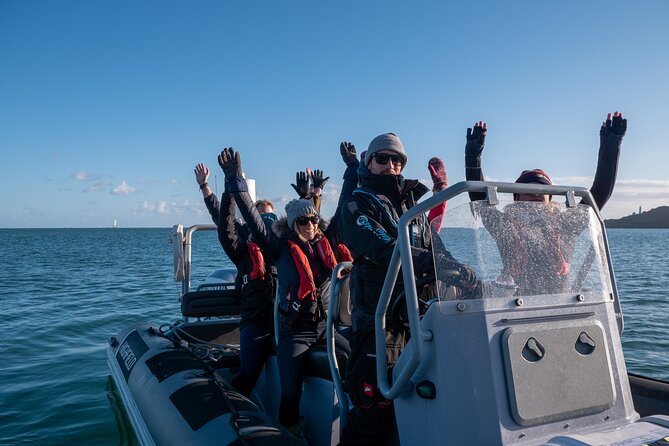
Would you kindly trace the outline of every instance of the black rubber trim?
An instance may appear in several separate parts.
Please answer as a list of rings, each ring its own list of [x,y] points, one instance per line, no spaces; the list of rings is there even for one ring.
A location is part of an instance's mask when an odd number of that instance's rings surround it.
[[[203,364],[192,356],[182,350],[174,350],[160,353],[150,358],[145,363],[154,376],[161,382],[175,374],[185,370],[203,370]]]
[[[230,409],[224,398],[222,389],[212,381],[201,381],[184,386],[173,393],[169,398],[193,431],[196,431],[212,420],[228,413],[230,413]],[[238,411],[258,411],[257,407],[252,402],[236,392],[227,391],[226,394],[232,407]]]

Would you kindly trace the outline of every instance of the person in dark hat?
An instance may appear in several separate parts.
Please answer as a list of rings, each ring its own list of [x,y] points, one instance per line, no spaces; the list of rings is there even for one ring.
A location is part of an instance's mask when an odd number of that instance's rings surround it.
[[[537,184],[552,185],[552,182],[549,176],[541,169],[535,169],[531,170],[524,170],[515,182],[529,184],[533,183]],[[514,194],[514,200],[519,201],[534,201],[547,202],[551,200],[550,195],[534,194]]]
[[[377,386],[376,353],[386,355],[388,371],[393,366],[403,349],[407,334],[404,325],[391,319],[386,322],[387,347],[385,352],[376,352],[374,318],[382,287],[398,235],[397,222],[404,212],[415,205],[429,189],[417,180],[405,179],[401,174],[408,161],[408,155],[399,137],[393,133],[385,133],[374,138],[365,153],[358,169],[359,185],[342,209],[342,235],[354,258],[350,282],[352,313],[351,355],[347,364],[346,379],[347,392],[354,407],[349,412],[348,421],[342,435],[341,446],[360,445],[386,445],[391,439],[395,420],[393,403],[382,396]],[[413,221],[410,226],[414,270],[418,277],[434,272],[433,255],[430,249],[430,231],[427,218],[423,215]],[[449,261],[452,268],[458,271],[462,285],[471,288],[476,286],[476,274],[470,267],[461,264],[450,257]],[[436,176],[439,183],[437,191],[446,187],[445,173]],[[435,162],[433,168],[435,174],[444,167]]]
[[[623,113],[617,112],[608,114],[600,129],[600,141],[597,166],[594,179],[590,191],[600,211],[609,199],[614,189],[622,141],[627,130],[627,119],[623,118]],[[467,181],[483,181],[484,177],[481,166],[481,156],[484,146],[487,133],[487,124],[479,120],[473,127],[467,129],[465,152],[465,177]],[[541,169],[523,171],[515,182],[519,183],[553,184],[547,174]],[[517,201],[536,201],[537,197],[525,194],[516,194],[513,199]],[[485,193],[470,193],[470,199],[474,201],[486,199]],[[550,201],[550,197],[545,197],[540,200]]]
[[[502,280],[507,283],[509,276],[517,286],[519,294],[543,294],[560,292],[566,289],[570,267],[569,262],[579,230],[575,225],[574,215],[564,219],[559,206],[552,202],[552,196],[544,194],[514,194],[514,203],[506,206],[503,212],[492,206],[479,208],[483,224],[497,242],[503,265],[501,275]],[[597,168],[590,192],[599,209],[603,208],[613,191],[622,141],[627,129],[627,121],[620,112],[608,114],[600,129],[600,144]],[[487,132],[487,124],[480,121],[467,130],[465,152],[465,173],[467,181],[483,181],[481,158]],[[523,170],[515,183],[552,185],[552,181],[543,169]],[[471,201],[485,200],[485,193],[469,193]],[[539,202],[547,204],[541,207],[533,205],[529,202]],[[586,225],[584,219],[581,226]]]

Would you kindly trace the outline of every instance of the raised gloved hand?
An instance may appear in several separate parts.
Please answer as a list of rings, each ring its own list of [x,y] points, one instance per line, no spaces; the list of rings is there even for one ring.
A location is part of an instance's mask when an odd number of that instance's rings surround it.
[[[428,165],[428,169],[430,173],[433,183],[432,191],[436,193],[446,189],[448,186],[448,182],[446,170],[443,162],[439,157],[434,157],[429,160]]]
[[[352,143],[348,142],[342,142],[340,145],[340,152],[343,160],[346,165],[349,166],[358,164],[357,156],[355,147]]]
[[[235,152],[233,148],[225,148],[218,157],[218,162],[225,175],[225,191],[229,193],[248,192],[248,188],[242,172],[241,160],[239,152]]]
[[[602,125],[600,132],[600,136],[607,136],[608,134],[612,134],[620,136],[624,136],[626,132],[627,126],[627,119],[624,119],[622,113],[616,111],[613,115],[609,113],[606,120]]]
[[[303,171],[296,172],[296,177],[295,184],[290,184],[296,192],[300,198],[305,199],[311,198],[311,176],[307,172]]]
[[[321,170],[315,169],[311,175],[312,176],[313,188],[315,189],[319,189],[317,188],[323,189],[325,184],[326,184],[330,177],[323,177],[323,171]]]
[[[230,148],[225,148],[218,157],[218,162],[226,177],[237,178],[242,178],[243,176],[241,161],[240,157],[239,152],[235,152],[231,146]]]
[[[482,121],[477,122],[479,123],[475,123],[473,129],[469,128],[467,129],[465,153],[466,157],[475,158],[481,155],[485,143],[485,139],[487,132],[487,124]]]

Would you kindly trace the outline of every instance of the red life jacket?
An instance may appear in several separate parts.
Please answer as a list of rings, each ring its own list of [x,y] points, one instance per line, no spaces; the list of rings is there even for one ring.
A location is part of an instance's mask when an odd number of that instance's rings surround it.
[[[315,295],[316,287],[312,270],[310,265],[309,260],[298,244],[288,239],[292,257],[298,271],[300,284],[299,285],[297,296],[300,301],[308,297],[311,301],[315,300]],[[314,243],[315,251],[323,263],[328,269],[333,270],[337,262],[327,238],[321,237],[318,241]]]
[[[547,263],[551,268],[556,276],[568,276],[570,269],[570,264],[565,258],[561,248],[561,236],[558,230],[552,225],[548,225],[547,229],[545,250],[543,252]],[[510,267],[510,273],[512,277],[521,277],[527,270],[529,259],[528,247],[522,235],[521,226],[513,220],[512,224],[514,228],[513,236],[515,248],[516,260]]]
[[[249,274],[249,278],[253,280],[260,278],[261,279],[265,279],[265,271],[266,273],[264,258],[261,251],[259,247],[256,243],[247,242],[247,247],[249,255],[253,265],[253,269]]]

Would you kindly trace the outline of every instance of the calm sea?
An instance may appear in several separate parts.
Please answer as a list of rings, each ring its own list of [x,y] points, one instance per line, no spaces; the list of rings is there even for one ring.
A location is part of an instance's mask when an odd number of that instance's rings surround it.
[[[109,392],[105,348],[107,339],[125,325],[141,321],[172,322],[179,318],[178,287],[172,279],[172,255],[169,243],[170,229],[0,229],[0,257],[4,264],[0,271],[0,312],[6,324],[3,330],[0,359],[0,444],[89,444],[111,445],[132,443],[131,436]],[[669,338],[665,318],[669,311],[669,230],[635,230],[620,229],[609,231],[611,250],[625,317],[624,347],[629,370],[669,381]],[[194,282],[201,280],[214,268],[229,265],[213,232],[196,234]]]

